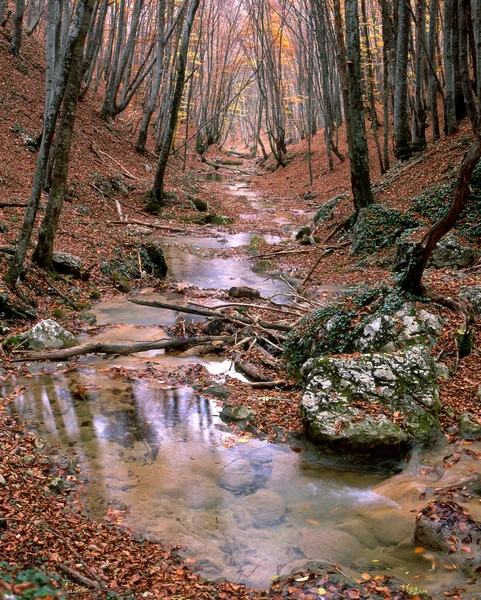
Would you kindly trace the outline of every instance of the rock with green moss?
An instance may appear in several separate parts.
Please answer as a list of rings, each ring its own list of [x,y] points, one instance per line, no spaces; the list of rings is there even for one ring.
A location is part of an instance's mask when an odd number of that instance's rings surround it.
[[[75,277],[81,277],[82,268],[83,264],[81,259],[74,255],[64,252],[54,252],[52,259],[52,265],[57,272],[62,274],[71,275]]]
[[[146,242],[141,245],[140,253],[142,261],[143,270],[152,275],[159,278],[162,278],[166,276],[168,269],[163,250],[159,242],[152,241],[150,242]]]
[[[79,318],[83,321],[90,325],[94,325],[97,321],[97,317],[94,313],[90,312],[85,312],[80,314]]]
[[[79,345],[79,342],[73,334],[62,327],[58,323],[51,319],[47,319],[38,323],[33,327],[27,331],[11,338],[6,342],[23,349],[33,350],[36,351],[46,349],[61,349],[70,348]]]
[[[322,204],[317,211],[313,219],[313,224],[315,225],[332,220],[334,216],[334,210],[340,202],[340,201],[348,196],[344,193],[334,197],[327,201]]]
[[[476,256],[474,251],[470,246],[465,246],[458,242],[454,236],[448,236],[440,241],[436,246],[432,253],[427,266],[437,269],[446,268],[465,268],[470,266],[474,263]]]
[[[464,413],[460,415],[458,424],[460,437],[464,439],[472,439],[481,438],[481,419],[472,413]]]
[[[460,294],[461,298],[470,302],[472,307],[474,311],[477,316],[481,316],[481,286],[474,286],[466,287],[468,286],[460,288]]]
[[[207,222],[213,225],[221,225],[221,226],[233,224],[234,223],[234,219],[224,215],[213,215],[211,219]]]
[[[435,363],[431,355],[419,346],[403,352],[387,354],[372,354],[347,357],[310,359],[302,369],[305,386],[301,407],[301,416],[309,437],[328,452],[352,460],[367,460],[375,463],[395,459],[400,459],[411,449],[413,442],[426,446],[440,434],[438,412],[441,407]]]

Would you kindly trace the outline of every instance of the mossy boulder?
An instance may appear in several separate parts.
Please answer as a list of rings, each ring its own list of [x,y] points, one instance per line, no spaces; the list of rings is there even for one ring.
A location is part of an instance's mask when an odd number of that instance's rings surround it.
[[[219,225],[223,226],[233,224],[235,220],[230,217],[223,215],[213,215],[212,218],[207,221],[210,224],[215,225]]]
[[[481,419],[475,415],[471,413],[464,413],[460,415],[458,423],[460,437],[464,439],[474,439],[481,438]]]
[[[8,339],[7,343],[17,347],[27,350],[59,349],[70,348],[80,344],[76,337],[53,320],[47,319],[36,324],[35,326],[23,333]]]
[[[416,347],[407,351],[396,353],[359,355],[348,357],[310,359],[302,369],[305,389],[301,405],[301,414],[308,436],[329,453],[355,461],[366,459],[375,464],[386,459],[400,459],[409,452],[414,442],[426,446],[440,434],[438,412],[441,408],[435,362],[429,353],[422,348]]]
[[[432,253],[427,266],[437,269],[446,268],[465,268],[470,266],[475,262],[476,255],[473,249],[458,242],[454,236],[447,236],[438,243]]]
[[[64,252],[54,252],[52,259],[52,265],[56,272],[61,274],[72,275],[75,277],[81,277],[81,274],[83,265],[82,260],[78,257],[74,255]]]
[[[473,309],[475,313],[478,317],[481,316],[481,286],[473,286],[469,287],[465,286],[460,289],[460,294],[461,298],[470,302]]]

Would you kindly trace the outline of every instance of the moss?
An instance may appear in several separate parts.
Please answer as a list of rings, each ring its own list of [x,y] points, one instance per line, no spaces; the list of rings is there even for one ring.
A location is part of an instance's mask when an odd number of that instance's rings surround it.
[[[341,201],[348,196],[344,193],[339,195],[338,195],[322,204],[313,219],[314,224],[316,225],[333,219],[334,210]]]
[[[52,313],[55,318],[62,320],[66,318],[66,315],[64,310],[56,308],[57,309],[54,309]]]
[[[99,291],[95,290],[94,289],[91,293],[90,291],[89,297],[94,300],[98,300],[101,298],[101,294]]]

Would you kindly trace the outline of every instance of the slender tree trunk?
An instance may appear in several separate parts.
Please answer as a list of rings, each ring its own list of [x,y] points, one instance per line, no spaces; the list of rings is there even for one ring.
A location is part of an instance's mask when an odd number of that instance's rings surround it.
[[[468,30],[467,15],[470,11],[470,0],[459,0],[458,5],[459,37],[459,54],[460,76],[464,97],[465,106],[473,127],[475,133],[478,127],[475,100],[471,83],[468,49]]]
[[[398,15],[397,45],[396,60],[394,103],[394,152],[397,158],[401,160],[405,160],[411,156],[412,152],[410,141],[410,132],[408,122],[408,80],[407,76],[410,27],[410,0],[399,0]]]
[[[195,17],[200,1],[201,0],[190,0],[182,32],[182,36],[177,63],[177,77],[169,114],[163,138],[156,171],[153,190],[154,206],[160,208],[163,203],[163,192],[165,173],[171,147],[178,119],[178,115],[182,99],[185,82],[185,75],[190,37]]]
[[[362,96],[362,86],[359,27],[358,6],[358,0],[345,0],[346,38],[346,51],[347,79],[349,95],[349,113],[352,137],[350,151],[351,183],[356,214],[373,202],[370,180],[369,157],[366,134]]]
[[[413,122],[413,148],[420,151],[426,148],[426,125],[427,115],[424,106],[423,91],[423,87],[425,71],[425,27],[426,9],[425,0],[417,0],[416,21],[416,42],[415,75],[414,105]]]
[[[79,35],[87,5],[90,0],[78,0],[75,16],[69,33],[65,51],[60,62],[59,72],[54,85],[52,99],[44,123],[41,142],[29,201],[27,207],[24,220],[16,250],[4,279],[10,285],[15,285],[23,266],[30,241],[45,179],[48,161],[60,107],[63,97],[72,62],[75,45]]]
[[[157,51],[156,58],[156,63],[154,80],[151,89],[147,104],[144,111],[137,141],[136,148],[138,152],[144,153],[148,133],[148,129],[151,119],[156,107],[159,92],[162,79],[164,59],[165,39],[165,0],[159,0],[158,13]]]
[[[62,111],[55,143],[55,158],[53,168],[52,181],[45,213],[39,232],[38,243],[34,253],[33,258],[38,265],[46,269],[51,268],[55,234],[64,199],[67,189],[71,147],[76,116],[77,106],[81,89],[83,74],[83,56],[84,44],[92,15],[94,0],[88,0],[82,24],[73,52],[71,66],[63,100]]]
[[[25,0],[16,0],[16,5],[14,18],[13,25],[13,34],[10,47],[10,53],[17,57],[20,55],[21,44],[22,42],[23,22],[25,9]]]
[[[444,0],[444,18],[443,41],[445,85],[446,104],[445,108],[446,112],[445,118],[446,124],[446,134],[452,134],[456,129],[456,95],[453,48],[453,33],[454,19],[453,10],[454,0]]]
[[[438,97],[439,89],[438,80],[435,75],[436,63],[436,45],[438,21],[439,0],[431,0],[430,6],[429,19],[428,48],[428,57],[432,67],[429,71],[428,95],[429,107],[431,118],[432,138],[434,142],[440,138],[440,131],[438,109]]]

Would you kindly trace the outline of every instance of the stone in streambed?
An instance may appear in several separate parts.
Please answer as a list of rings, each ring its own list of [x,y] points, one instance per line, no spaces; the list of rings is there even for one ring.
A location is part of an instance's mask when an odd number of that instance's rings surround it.
[[[61,349],[70,348],[79,345],[79,342],[73,334],[62,327],[57,323],[51,319],[47,319],[38,323],[28,331],[8,339],[8,343],[26,350],[32,350],[36,351],[46,349]]]
[[[415,347],[407,351],[389,354],[371,354],[342,358],[321,358],[309,360],[302,369],[305,382],[305,390],[301,405],[301,414],[307,433],[311,439],[330,453],[349,460],[364,461],[376,466],[384,460],[400,460],[411,448],[413,441],[425,446],[436,439],[440,431],[438,413],[441,407],[435,363],[430,354],[420,347]]]
[[[456,564],[461,571],[469,577],[481,577],[481,524],[472,519],[467,510],[456,503],[451,501],[447,502],[437,501],[430,504],[417,514],[414,538],[416,543],[422,546],[445,554],[450,563]]]

